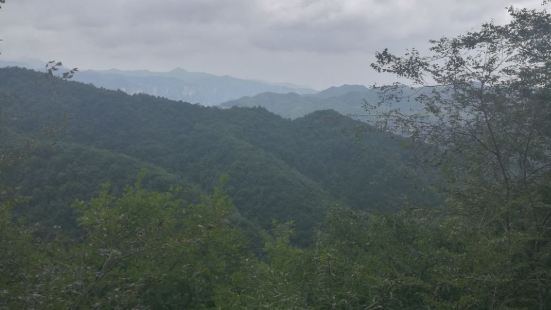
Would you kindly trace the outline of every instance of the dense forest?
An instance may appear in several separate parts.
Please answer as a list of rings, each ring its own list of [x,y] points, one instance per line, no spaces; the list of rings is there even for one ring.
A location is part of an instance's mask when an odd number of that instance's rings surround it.
[[[242,214],[264,228],[269,228],[274,220],[295,222],[299,239],[306,240],[313,227],[323,218],[324,210],[334,205],[344,205],[364,209],[395,210],[408,198],[410,202],[421,205],[435,203],[436,195],[430,196],[429,174],[423,177],[406,164],[414,158],[402,149],[400,140],[331,111],[320,111],[294,121],[285,120],[260,108],[223,110],[142,95],[130,96],[124,93],[98,89],[91,86],[51,78],[47,75],[17,68],[0,69],[0,91],[5,94],[4,121],[6,132],[16,144],[34,140],[33,151],[11,168],[14,172],[5,174],[7,184],[18,184],[20,194],[31,197],[35,201],[25,208],[33,219],[51,218],[53,224],[70,222],[69,204],[75,199],[88,199],[107,181],[120,190],[142,169],[149,170],[146,181],[152,189],[167,189],[182,182],[208,192],[224,174],[228,176],[227,191]],[[54,213],[68,215],[56,219]]]
[[[51,74],[16,68],[0,69],[0,309],[549,309],[551,303],[551,15],[546,10],[510,9],[511,21],[504,25],[484,24],[477,31],[433,41],[426,55],[413,49],[400,56],[385,49],[377,54],[372,69],[412,81],[407,92],[403,83],[381,87],[358,105],[375,117],[369,123],[357,121],[332,110],[317,111],[289,120],[260,107],[216,108],[98,88]],[[392,108],[409,101],[422,108],[408,113]]]

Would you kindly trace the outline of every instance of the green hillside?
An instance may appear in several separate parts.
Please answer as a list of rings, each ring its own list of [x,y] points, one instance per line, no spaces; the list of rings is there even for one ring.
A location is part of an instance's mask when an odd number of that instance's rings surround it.
[[[420,182],[405,165],[407,154],[401,147],[399,140],[372,130],[364,124],[350,119],[332,111],[321,111],[293,121],[284,119],[261,108],[235,108],[225,110],[210,108],[143,95],[131,96],[74,82],[67,82],[28,70],[11,68],[0,70],[0,75],[5,125],[20,135],[43,137],[45,129],[58,128],[55,139],[63,144],[55,149],[56,156],[34,156],[29,159],[38,169],[29,169],[29,163],[22,164],[27,168],[18,171],[17,184],[22,184],[24,193],[31,187],[47,192],[35,197],[44,204],[44,195],[51,195],[51,201],[65,201],[75,198],[85,198],[97,191],[100,183],[120,176],[120,184],[136,175],[139,167],[162,172],[170,183],[186,182],[206,191],[213,187],[223,175],[229,176],[227,190],[241,213],[246,217],[266,228],[271,226],[273,220],[296,222],[299,239],[304,239],[322,218],[328,207],[338,204],[369,210],[392,210],[409,203],[428,204],[435,198],[426,192],[426,183]],[[37,173],[54,182],[42,188]],[[66,187],[88,189],[71,191],[71,196],[60,190]],[[73,165],[64,158],[72,158],[83,162]],[[63,208],[60,203],[47,203]],[[77,177],[63,178],[64,174]],[[64,212],[56,211],[52,215]]]

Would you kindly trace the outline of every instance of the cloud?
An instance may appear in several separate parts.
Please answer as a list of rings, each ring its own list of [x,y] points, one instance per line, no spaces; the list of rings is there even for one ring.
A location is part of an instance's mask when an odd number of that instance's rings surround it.
[[[416,46],[422,49],[429,39],[471,30],[481,23],[493,18],[498,23],[507,19],[504,0],[212,0],[106,0],[86,1],[64,0],[10,0],[0,12],[0,35],[5,41],[2,47],[3,57],[16,58],[63,59],[75,66],[97,68],[117,67],[131,69],[145,68],[161,70],[180,66],[195,70],[271,80],[275,79],[320,87],[347,82],[365,83],[377,81],[380,77],[366,69],[374,52],[385,47],[400,49]],[[538,6],[541,0],[516,0],[515,5],[533,7]]]

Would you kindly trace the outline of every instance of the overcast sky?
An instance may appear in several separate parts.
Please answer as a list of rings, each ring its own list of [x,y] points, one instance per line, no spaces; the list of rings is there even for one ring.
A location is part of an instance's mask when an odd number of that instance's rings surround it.
[[[320,89],[331,85],[384,83],[389,79],[372,72],[369,66],[375,51],[388,47],[396,51],[411,47],[426,48],[428,39],[473,30],[484,21],[506,22],[507,18],[506,6],[527,7],[539,7],[540,0],[263,0],[8,0],[0,12],[1,59],[8,60],[29,58],[45,60],[63,60],[67,65],[87,69],[134,69],[167,70],[179,67],[189,70],[278,82],[288,82]]]

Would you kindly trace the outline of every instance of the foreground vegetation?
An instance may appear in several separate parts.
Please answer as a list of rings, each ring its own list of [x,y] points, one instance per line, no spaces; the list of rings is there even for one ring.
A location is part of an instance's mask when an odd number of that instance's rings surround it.
[[[276,224],[270,234],[262,234],[262,248],[258,249],[239,227],[234,208],[220,187],[196,204],[184,205],[175,193],[161,193],[144,190],[138,183],[120,195],[111,195],[107,189],[90,201],[74,203],[82,236],[76,240],[69,240],[61,232],[45,240],[33,234],[32,228],[25,228],[11,221],[7,204],[2,207],[0,266],[1,306],[5,308],[229,308],[267,308],[290,309],[319,308],[415,309],[426,308],[450,309],[465,308],[536,308],[549,303],[549,252],[546,244],[536,249],[527,231],[516,231],[510,240],[502,234],[476,228],[464,218],[422,210],[415,210],[392,215],[369,215],[360,211],[337,208],[330,210],[312,246],[305,248],[290,244],[292,229],[288,224]],[[551,187],[545,193],[548,198],[543,203],[550,204]]]

